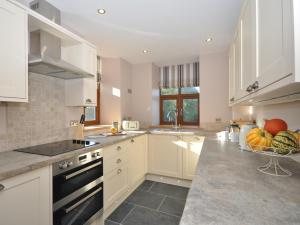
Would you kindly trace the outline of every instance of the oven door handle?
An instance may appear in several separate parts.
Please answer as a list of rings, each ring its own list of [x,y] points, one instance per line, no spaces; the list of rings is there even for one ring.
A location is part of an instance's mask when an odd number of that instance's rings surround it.
[[[82,199],[71,206],[67,208],[65,208],[63,209],[65,213],[66,214],[67,214],[78,206],[82,204],[82,203],[86,201],[90,198],[97,194],[98,192],[102,191],[102,187],[100,187],[94,191]]]
[[[87,171],[96,167],[102,164],[102,161],[101,161],[99,162],[98,162],[82,169],[75,172],[67,175],[63,175],[64,179],[67,180],[68,180]]]

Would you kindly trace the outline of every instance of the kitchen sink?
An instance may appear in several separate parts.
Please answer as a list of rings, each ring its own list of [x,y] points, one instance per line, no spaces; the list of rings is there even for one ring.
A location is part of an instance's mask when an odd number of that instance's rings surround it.
[[[154,129],[150,131],[150,133],[155,134],[170,134],[187,135],[194,135],[195,133],[196,132],[189,130],[185,129],[181,129],[165,128],[157,128],[159,129]]]

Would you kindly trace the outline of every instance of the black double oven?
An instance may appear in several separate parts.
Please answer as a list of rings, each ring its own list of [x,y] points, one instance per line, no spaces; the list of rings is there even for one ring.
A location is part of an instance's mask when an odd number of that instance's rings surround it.
[[[53,225],[88,225],[96,221],[103,213],[103,159],[101,150],[96,150],[53,164]]]

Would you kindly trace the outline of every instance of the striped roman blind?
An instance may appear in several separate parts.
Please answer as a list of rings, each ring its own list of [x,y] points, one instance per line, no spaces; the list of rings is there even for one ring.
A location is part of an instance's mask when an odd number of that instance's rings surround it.
[[[195,62],[193,63],[185,64],[169,66],[165,66],[160,68],[160,73],[161,77],[160,82],[160,87],[163,88],[170,88],[189,87],[198,86],[200,85],[199,76],[199,62]]]

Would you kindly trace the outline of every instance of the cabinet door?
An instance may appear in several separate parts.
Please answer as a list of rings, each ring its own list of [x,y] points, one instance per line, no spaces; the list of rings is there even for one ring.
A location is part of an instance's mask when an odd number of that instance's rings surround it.
[[[129,166],[128,164],[129,169],[128,174],[129,172],[129,186],[133,186],[145,176],[146,172],[146,154],[147,142],[146,135],[144,135],[130,140],[129,153]]]
[[[235,46],[234,50],[235,60],[235,91],[234,91],[236,100],[237,99],[239,99],[245,95],[245,91],[243,90],[243,86],[244,86],[242,82],[243,81],[242,72],[242,55],[241,57],[242,48],[241,37],[242,33],[241,22],[239,22],[236,33],[234,41],[234,46]]]
[[[52,207],[51,209],[52,201],[51,196],[50,169],[49,167],[44,167],[46,168],[39,169],[26,174],[22,175],[6,180],[0,182],[4,186],[4,190],[0,191],[0,223],[7,225],[50,225],[52,216]]]
[[[264,87],[281,79],[292,73],[293,73],[292,42],[293,44],[292,35],[292,23],[291,0],[259,0],[257,10],[258,24],[257,28],[258,36],[258,67],[257,80],[259,83],[259,88]]]
[[[28,37],[28,32],[27,15],[25,11],[17,6],[5,0],[0,0],[0,25],[1,29],[0,42],[0,60],[1,64],[0,69],[0,101],[18,101],[22,102],[27,101],[28,89],[27,91],[28,79],[28,51],[27,47]]]
[[[128,170],[127,166],[122,166],[105,175],[104,190],[104,209],[107,209],[125,193],[127,192],[128,186]]]
[[[244,96],[248,94],[247,87],[252,85],[255,81],[256,77],[256,1],[252,0],[247,0],[242,12],[241,21],[241,60],[241,80],[240,87],[242,91],[242,95]]]
[[[149,135],[149,172],[154,174],[178,178],[182,178],[182,154],[181,150],[178,146],[180,143],[180,137],[176,136],[168,135]]]
[[[235,99],[235,65],[235,47],[234,43],[233,43],[230,48],[229,55],[229,104],[232,105]]]
[[[204,140],[204,137],[194,136],[184,136],[183,139],[182,152],[183,150],[183,178],[185,179],[192,180],[194,176],[195,172],[198,162]]]

